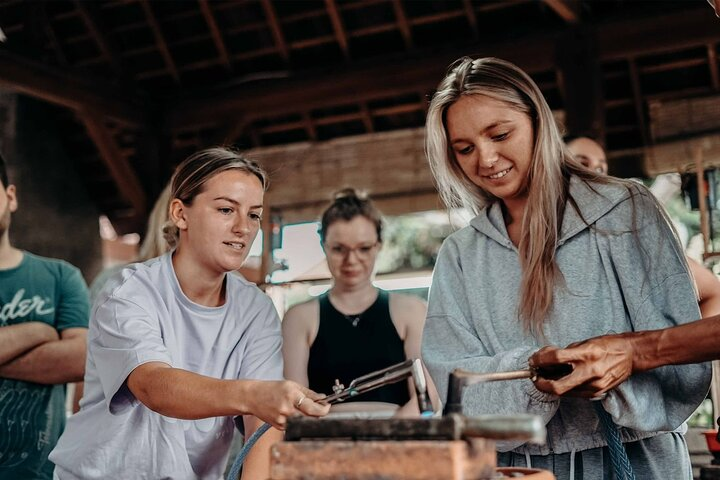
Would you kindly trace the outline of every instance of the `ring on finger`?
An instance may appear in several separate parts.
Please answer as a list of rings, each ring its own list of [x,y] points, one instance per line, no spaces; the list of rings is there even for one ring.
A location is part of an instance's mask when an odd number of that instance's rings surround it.
[[[301,396],[295,404],[295,407],[298,408],[300,407],[303,401],[307,398],[306,395],[302,394]]]

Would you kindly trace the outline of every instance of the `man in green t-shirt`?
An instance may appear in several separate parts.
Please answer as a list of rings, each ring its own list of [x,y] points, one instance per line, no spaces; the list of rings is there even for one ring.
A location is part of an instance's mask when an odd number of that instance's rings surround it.
[[[23,479],[52,479],[54,466],[47,458],[65,426],[65,383],[82,381],[84,373],[89,306],[87,287],[78,269],[64,261],[40,257],[12,247],[9,237],[11,215],[18,207],[15,186],[9,183],[4,160],[0,158],[0,480]]]

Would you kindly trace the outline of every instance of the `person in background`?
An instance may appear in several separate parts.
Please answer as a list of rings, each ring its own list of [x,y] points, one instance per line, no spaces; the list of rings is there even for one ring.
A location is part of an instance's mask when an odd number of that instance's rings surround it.
[[[662,207],[642,185],[591,172],[574,159],[563,142],[550,109],[534,81],[518,67],[497,58],[461,59],[452,66],[431,100],[426,123],[426,152],[442,197],[449,208],[465,207],[476,215],[469,225],[444,240],[433,275],[422,347],[423,357],[442,395],[447,389],[447,376],[455,367],[477,372],[495,372],[528,368],[528,358],[544,345],[569,343],[613,330],[619,332],[679,325],[697,318],[698,308],[687,264]],[[498,463],[503,466],[529,466],[551,470],[558,480],[578,478],[611,478],[623,468],[634,471],[636,479],[692,479],[690,460],[682,433],[684,422],[704,398],[710,381],[710,367],[704,364],[658,370],[631,379],[598,402],[546,393],[530,382],[515,381],[487,383],[466,388],[462,403],[467,415],[531,413],[542,417],[547,427],[547,444],[539,446],[510,441],[498,443]]]
[[[253,447],[244,463],[243,480],[269,477],[269,447],[281,439],[288,416],[299,414],[323,416],[330,408],[315,402],[323,397],[296,383],[282,380],[281,330],[277,313],[269,297],[239,275],[227,274],[241,267],[260,228],[264,195],[267,185],[265,173],[258,165],[230,148],[216,147],[193,154],[178,166],[172,180],[169,216],[172,223],[165,231],[177,248],[157,258],[125,268],[117,285],[104,289],[94,304],[90,325],[84,395],[78,413],[69,419],[67,428],[49,458],[57,465],[54,474],[59,479],[151,478],[156,479],[222,479],[236,422],[247,438],[265,421],[274,426]]]
[[[65,383],[83,380],[89,308],[87,287],[78,269],[64,261],[41,257],[19,249],[12,245],[9,237],[12,214],[18,210],[17,187],[9,183],[5,161],[0,157],[0,479],[52,479],[53,465],[47,458],[65,427]]]
[[[604,149],[595,141],[588,137],[566,138],[567,147],[574,156],[577,161],[590,170],[598,174],[604,175],[608,175],[608,163]]]
[[[420,343],[426,311],[425,303],[417,297],[387,292],[377,288],[372,284],[377,256],[382,244],[383,223],[381,214],[368,197],[349,188],[337,192],[330,206],[323,212],[319,233],[333,282],[331,289],[320,297],[292,307],[286,313],[283,323],[283,351],[286,377],[319,392],[331,393],[336,379],[346,386],[355,378],[412,358],[420,358]],[[356,401],[388,403],[400,408],[398,415],[419,414],[414,386],[408,381],[385,386],[357,397]],[[435,407],[440,407],[434,385],[430,382],[429,391]],[[346,409],[345,405],[333,409]]]
[[[693,259],[686,256],[686,259],[696,285],[701,316],[706,317],[720,314],[720,282],[712,272]],[[605,151],[599,143],[588,137],[579,136],[566,141],[569,150],[577,160],[590,170],[599,174],[608,175],[608,164]]]
[[[169,219],[168,215],[170,199],[171,185],[167,184],[158,197],[149,216],[145,235],[140,246],[136,262],[143,262],[162,255],[171,249],[171,247],[165,238],[163,231]],[[90,298],[92,304],[106,285],[109,279],[113,277],[123,269],[126,265],[123,264],[119,265],[114,265],[104,269],[92,282],[90,286]]]

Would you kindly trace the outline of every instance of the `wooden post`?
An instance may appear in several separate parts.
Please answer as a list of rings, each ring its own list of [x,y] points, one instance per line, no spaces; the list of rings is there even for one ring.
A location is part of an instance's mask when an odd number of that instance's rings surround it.
[[[263,232],[263,248],[261,258],[260,274],[259,278],[261,278],[263,283],[265,283],[269,281],[270,270],[273,264],[272,253],[272,239],[273,233],[272,210],[267,203],[269,203],[266,196],[266,204],[261,227]]]
[[[585,135],[593,137],[604,144],[605,128],[605,110],[601,68],[599,59],[596,33],[593,29],[583,26],[578,26],[567,30],[565,34],[558,39],[556,51],[557,64],[559,71],[559,86],[563,96],[566,115],[565,124],[568,133],[575,135]],[[560,2],[551,2],[556,5]]]
[[[703,256],[704,258],[711,253],[711,246],[709,242],[709,228],[707,198],[707,191],[705,183],[704,175],[703,154],[701,146],[698,145],[693,148],[694,159],[696,170],[697,189],[698,195],[698,201],[700,212],[701,233],[703,238],[704,251]]]

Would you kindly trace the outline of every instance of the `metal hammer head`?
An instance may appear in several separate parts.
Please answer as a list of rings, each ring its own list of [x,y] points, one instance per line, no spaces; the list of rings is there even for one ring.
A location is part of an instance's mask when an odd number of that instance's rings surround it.
[[[434,412],[429,398],[425,373],[420,359],[414,359],[411,368],[411,374],[415,388],[418,405],[421,416],[432,416]]]

